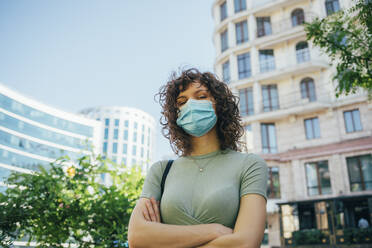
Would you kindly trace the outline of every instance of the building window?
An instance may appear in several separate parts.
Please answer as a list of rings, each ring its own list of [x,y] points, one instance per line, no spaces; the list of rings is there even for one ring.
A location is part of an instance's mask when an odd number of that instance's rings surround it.
[[[248,30],[247,21],[242,21],[235,24],[236,34],[236,44],[240,44],[248,41]]]
[[[109,129],[107,128],[105,128],[104,133],[104,139],[108,139]]]
[[[124,125],[125,127],[129,127],[129,120],[125,120]]]
[[[271,24],[270,17],[258,17],[256,18],[257,26],[257,37],[260,37],[272,34]]]
[[[260,50],[259,53],[260,71],[261,72],[268,72],[274,70],[275,70],[275,62],[274,51],[271,49],[267,49],[269,50]]]
[[[114,141],[112,151],[113,153],[117,153],[117,143],[115,142]]]
[[[305,18],[303,9],[296,9],[292,11],[291,15],[292,25],[293,27],[303,24],[305,22]]]
[[[103,153],[107,153],[107,150],[108,144],[109,143],[105,142],[103,144]]]
[[[247,147],[248,150],[253,149],[253,137],[252,128],[251,124],[247,124],[245,127],[245,140]]]
[[[249,52],[247,53],[241,54],[237,56],[238,64],[238,69],[239,79],[247,78],[251,76],[251,67],[250,54]]]
[[[134,132],[133,135],[133,142],[137,142],[137,132]]]
[[[279,101],[278,97],[277,86],[275,85],[263,85],[262,88],[263,106],[263,111],[266,112],[275,110],[279,109]]]
[[[235,13],[245,10],[246,10],[246,0],[234,0],[234,5]]]
[[[300,85],[301,91],[301,95],[302,99],[306,99],[305,98],[309,99],[310,102],[315,101],[316,101],[316,96],[314,82],[312,78],[305,78],[301,80]]]
[[[224,52],[228,47],[228,33],[227,28],[225,31],[221,33],[221,52]]]
[[[239,90],[240,104],[240,112],[242,116],[246,116],[254,114],[253,92],[252,87],[251,86],[248,88],[241,89]]]
[[[118,129],[116,129],[118,128],[114,129],[114,139],[118,139]]]
[[[222,21],[227,18],[227,5],[226,1],[224,2],[220,5],[220,21]]]
[[[262,148],[262,152],[265,153],[275,153],[277,152],[276,135],[275,128],[275,124],[273,123],[261,123],[261,132]]]
[[[136,131],[138,127],[138,123],[136,122],[134,122],[134,128]]]
[[[143,133],[141,136],[141,144],[144,145],[144,143],[145,137]]]
[[[108,126],[110,121],[110,119],[109,118],[105,118],[105,125]]]
[[[119,125],[119,119],[115,119],[115,126],[118,127]]]
[[[133,145],[132,151],[132,155],[135,156],[137,155],[137,148],[136,150],[137,146],[135,145]]]
[[[223,63],[222,66],[223,81],[226,83],[229,83],[230,81],[230,64],[228,60],[227,62]]]
[[[317,117],[313,118],[305,119],[304,121],[306,134],[306,138],[308,139],[312,139],[319,138],[320,136],[320,131],[319,122]]]
[[[126,143],[123,143],[123,154],[127,154],[127,147],[128,147]]]
[[[314,195],[331,194],[332,192],[331,188],[330,175],[328,168],[328,161],[319,161],[317,162],[305,163],[306,168],[306,172],[307,184],[308,193],[310,196]]]
[[[362,129],[361,121],[360,118],[360,114],[358,109],[353,109],[355,110],[345,111],[343,112],[344,116],[344,121],[347,134],[348,133],[352,132],[361,131]]]
[[[325,1],[325,5],[327,16],[328,16],[340,10],[340,8],[339,1],[337,0],[327,0]]]
[[[372,158],[371,154],[366,155],[351,157],[346,158],[349,175],[350,187],[351,192],[358,191],[372,190]]]
[[[262,242],[261,240],[261,245],[268,245],[269,243],[269,237],[267,232],[265,232],[263,238]]]
[[[267,190],[267,194],[268,198],[280,198],[280,192],[279,173],[279,168],[277,167],[268,167],[268,181],[267,186],[268,184]]]
[[[308,43],[304,41],[297,43],[296,48],[296,55],[297,63],[302,63],[310,60],[310,52],[308,47]]]
[[[141,158],[144,158],[144,149],[145,148],[141,147]]]
[[[127,141],[128,141],[128,130],[124,130],[124,134],[123,137],[124,135],[123,139]]]

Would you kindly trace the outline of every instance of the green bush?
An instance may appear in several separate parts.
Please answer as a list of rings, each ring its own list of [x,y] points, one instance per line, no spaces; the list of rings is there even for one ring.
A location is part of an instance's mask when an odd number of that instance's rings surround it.
[[[111,161],[104,159],[99,155],[97,156],[84,156],[76,161],[72,161],[66,156],[58,159],[46,170],[40,167],[40,171],[34,174],[14,173],[7,179],[6,183],[15,187],[8,187],[4,194],[0,194],[0,247],[11,247],[12,241],[28,237],[29,241],[35,241],[39,243],[39,247],[62,247],[62,243],[69,244],[74,244],[80,247],[122,247],[127,239],[127,227],[131,213],[140,194],[144,179],[139,168],[123,169]],[[104,185],[100,179],[102,174],[110,175],[113,181],[113,185]]]
[[[295,245],[303,245],[318,244],[322,244],[322,240],[326,237],[324,233],[322,233],[322,231],[315,229],[310,229],[308,230],[304,230],[294,231],[293,234],[293,240]]]
[[[350,228],[344,229],[344,237],[345,243],[350,244],[355,244],[372,243],[372,229],[371,227],[369,228],[363,228],[365,229],[359,228]]]

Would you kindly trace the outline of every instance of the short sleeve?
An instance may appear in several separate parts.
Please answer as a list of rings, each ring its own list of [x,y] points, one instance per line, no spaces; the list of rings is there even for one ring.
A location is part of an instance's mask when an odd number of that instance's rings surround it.
[[[164,169],[165,169],[163,165],[164,163],[162,161],[158,161],[151,166],[146,176],[140,197],[140,198],[144,197],[145,198],[150,198],[154,197],[156,200],[160,200],[161,188],[161,180]]]
[[[263,196],[267,203],[267,195],[266,190],[267,192],[268,169],[267,165],[264,159],[259,156],[255,154],[249,154],[245,160],[245,164],[241,175],[240,196],[241,197],[249,193],[255,193],[259,194]]]

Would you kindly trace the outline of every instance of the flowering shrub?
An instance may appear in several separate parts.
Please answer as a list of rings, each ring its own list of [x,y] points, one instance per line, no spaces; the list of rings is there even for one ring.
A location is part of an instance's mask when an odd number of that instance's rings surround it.
[[[73,162],[66,156],[60,158],[50,165],[48,170],[41,167],[39,172],[32,174],[14,173],[7,179],[6,183],[11,186],[2,195],[0,192],[0,247],[11,247],[13,241],[22,238],[37,242],[40,247],[61,247],[65,244],[70,244],[77,247],[124,247],[127,239],[127,229],[130,215],[140,194],[144,179],[139,168],[123,169],[113,162],[99,156],[84,156]],[[110,185],[104,184],[101,179],[103,175],[108,176],[112,179]]]

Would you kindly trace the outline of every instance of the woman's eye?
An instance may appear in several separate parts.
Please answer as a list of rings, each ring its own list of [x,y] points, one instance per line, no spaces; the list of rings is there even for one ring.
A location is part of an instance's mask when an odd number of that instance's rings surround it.
[[[178,106],[182,106],[185,102],[178,102],[177,104]]]
[[[206,96],[202,95],[204,96],[200,96],[198,97],[203,99],[208,97]]]

